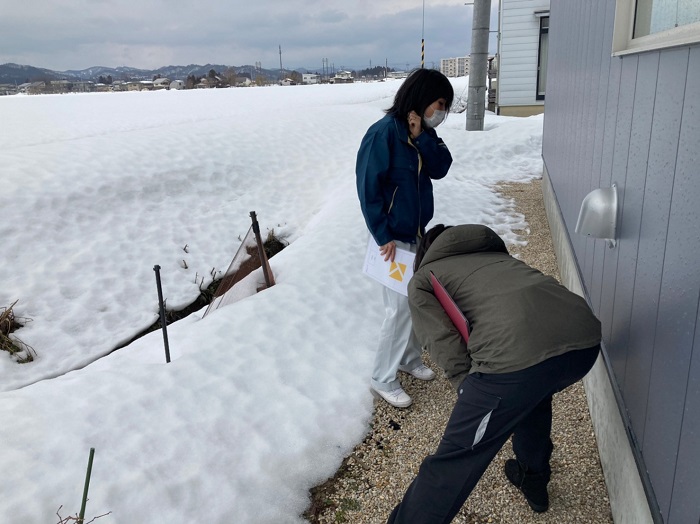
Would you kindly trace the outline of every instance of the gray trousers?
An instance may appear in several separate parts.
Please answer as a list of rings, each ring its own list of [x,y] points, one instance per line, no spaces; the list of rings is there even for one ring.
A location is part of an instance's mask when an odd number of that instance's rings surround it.
[[[382,285],[383,300],[385,311],[385,318],[380,329],[379,343],[375,357],[371,384],[376,390],[389,391],[401,386],[397,376],[399,369],[410,370],[421,364],[421,348],[413,332],[410,312],[407,297]],[[396,246],[414,253],[416,249],[416,245],[396,241]]]

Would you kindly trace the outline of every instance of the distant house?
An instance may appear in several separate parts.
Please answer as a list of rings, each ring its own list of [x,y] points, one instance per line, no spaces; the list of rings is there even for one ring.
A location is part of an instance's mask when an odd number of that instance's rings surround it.
[[[134,80],[126,83],[126,88],[128,91],[132,91],[153,90],[153,81],[142,81]]]
[[[40,94],[45,92],[46,84],[42,80],[37,82],[32,82],[28,84],[22,84],[23,86],[27,86],[24,91],[29,94]]]
[[[527,116],[544,112],[545,89],[547,66],[550,0],[500,0],[499,11],[498,69],[495,109],[498,114],[513,116]]]
[[[157,78],[157,79],[153,81],[153,89],[156,90],[169,89],[170,87],[171,81],[167,78]]]
[[[286,78],[280,81],[280,85],[285,86],[296,85],[296,82],[290,78]]]
[[[196,88],[202,89],[224,87],[229,87],[225,80],[218,76],[213,77],[203,77],[200,81],[196,86]]]
[[[303,74],[302,75],[302,83],[305,84],[316,84],[321,83],[321,77],[319,74],[313,73],[305,73]]]
[[[251,79],[247,76],[236,76],[235,79],[235,85],[239,87],[246,87],[251,85],[252,83]]]
[[[45,86],[44,93],[65,93],[71,91],[71,90],[85,92],[94,90],[94,85],[91,81],[85,84],[80,83],[72,83],[67,80],[50,80],[50,86]]]
[[[175,80],[170,83],[169,89],[172,90],[179,90],[184,89],[185,85],[184,81],[180,80]]]
[[[0,95],[7,95],[16,94],[17,92],[17,88],[18,87],[13,84],[0,84]]]
[[[94,82],[90,81],[78,81],[72,83],[72,91],[77,92],[90,92],[94,91],[95,86]],[[67,86],[69,82],[65,81],[59,81],[61,86]]]
[[[388,78],[397,79],[406,78],[407,76],[407,72],[405,71],[392,71],[388,73]]]
[[[330,79],[330,83],[338,84],[343,83],[353,83],[354,79],[351,71],[338,71],[334,77]]]

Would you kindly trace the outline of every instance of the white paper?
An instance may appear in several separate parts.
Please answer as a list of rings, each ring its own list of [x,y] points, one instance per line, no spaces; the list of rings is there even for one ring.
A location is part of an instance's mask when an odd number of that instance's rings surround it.
[[[379,250],[378,246],[370,234],[363,268],[363,272],[370,277],[376,280],[385,286],[397,292],[407,296],[407,285],[413,275],[413,266],[415,254],[397,246],[394,262],[385,261]]]

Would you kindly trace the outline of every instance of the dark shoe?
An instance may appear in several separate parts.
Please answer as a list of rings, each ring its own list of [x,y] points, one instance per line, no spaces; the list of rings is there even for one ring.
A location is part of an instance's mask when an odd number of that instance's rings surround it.
[[[532,510],[536,512],[543,512],[547,511],[549,504],[547,485],[549,480],[548,475],[542,473],[538,474],[528,473],[518,460],[514,459],[510,459],[505,462],[504,472],[510,482],[522,492]]]

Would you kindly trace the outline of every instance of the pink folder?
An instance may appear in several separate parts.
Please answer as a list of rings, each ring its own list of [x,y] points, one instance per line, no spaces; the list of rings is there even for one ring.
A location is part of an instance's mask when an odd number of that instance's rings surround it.
[[[431,271],[430,274],[434,293],[445,311],[466,342],[468,342],[469,336],[469,323],[467,319],[452,297],[447,291],[443,285]]]

